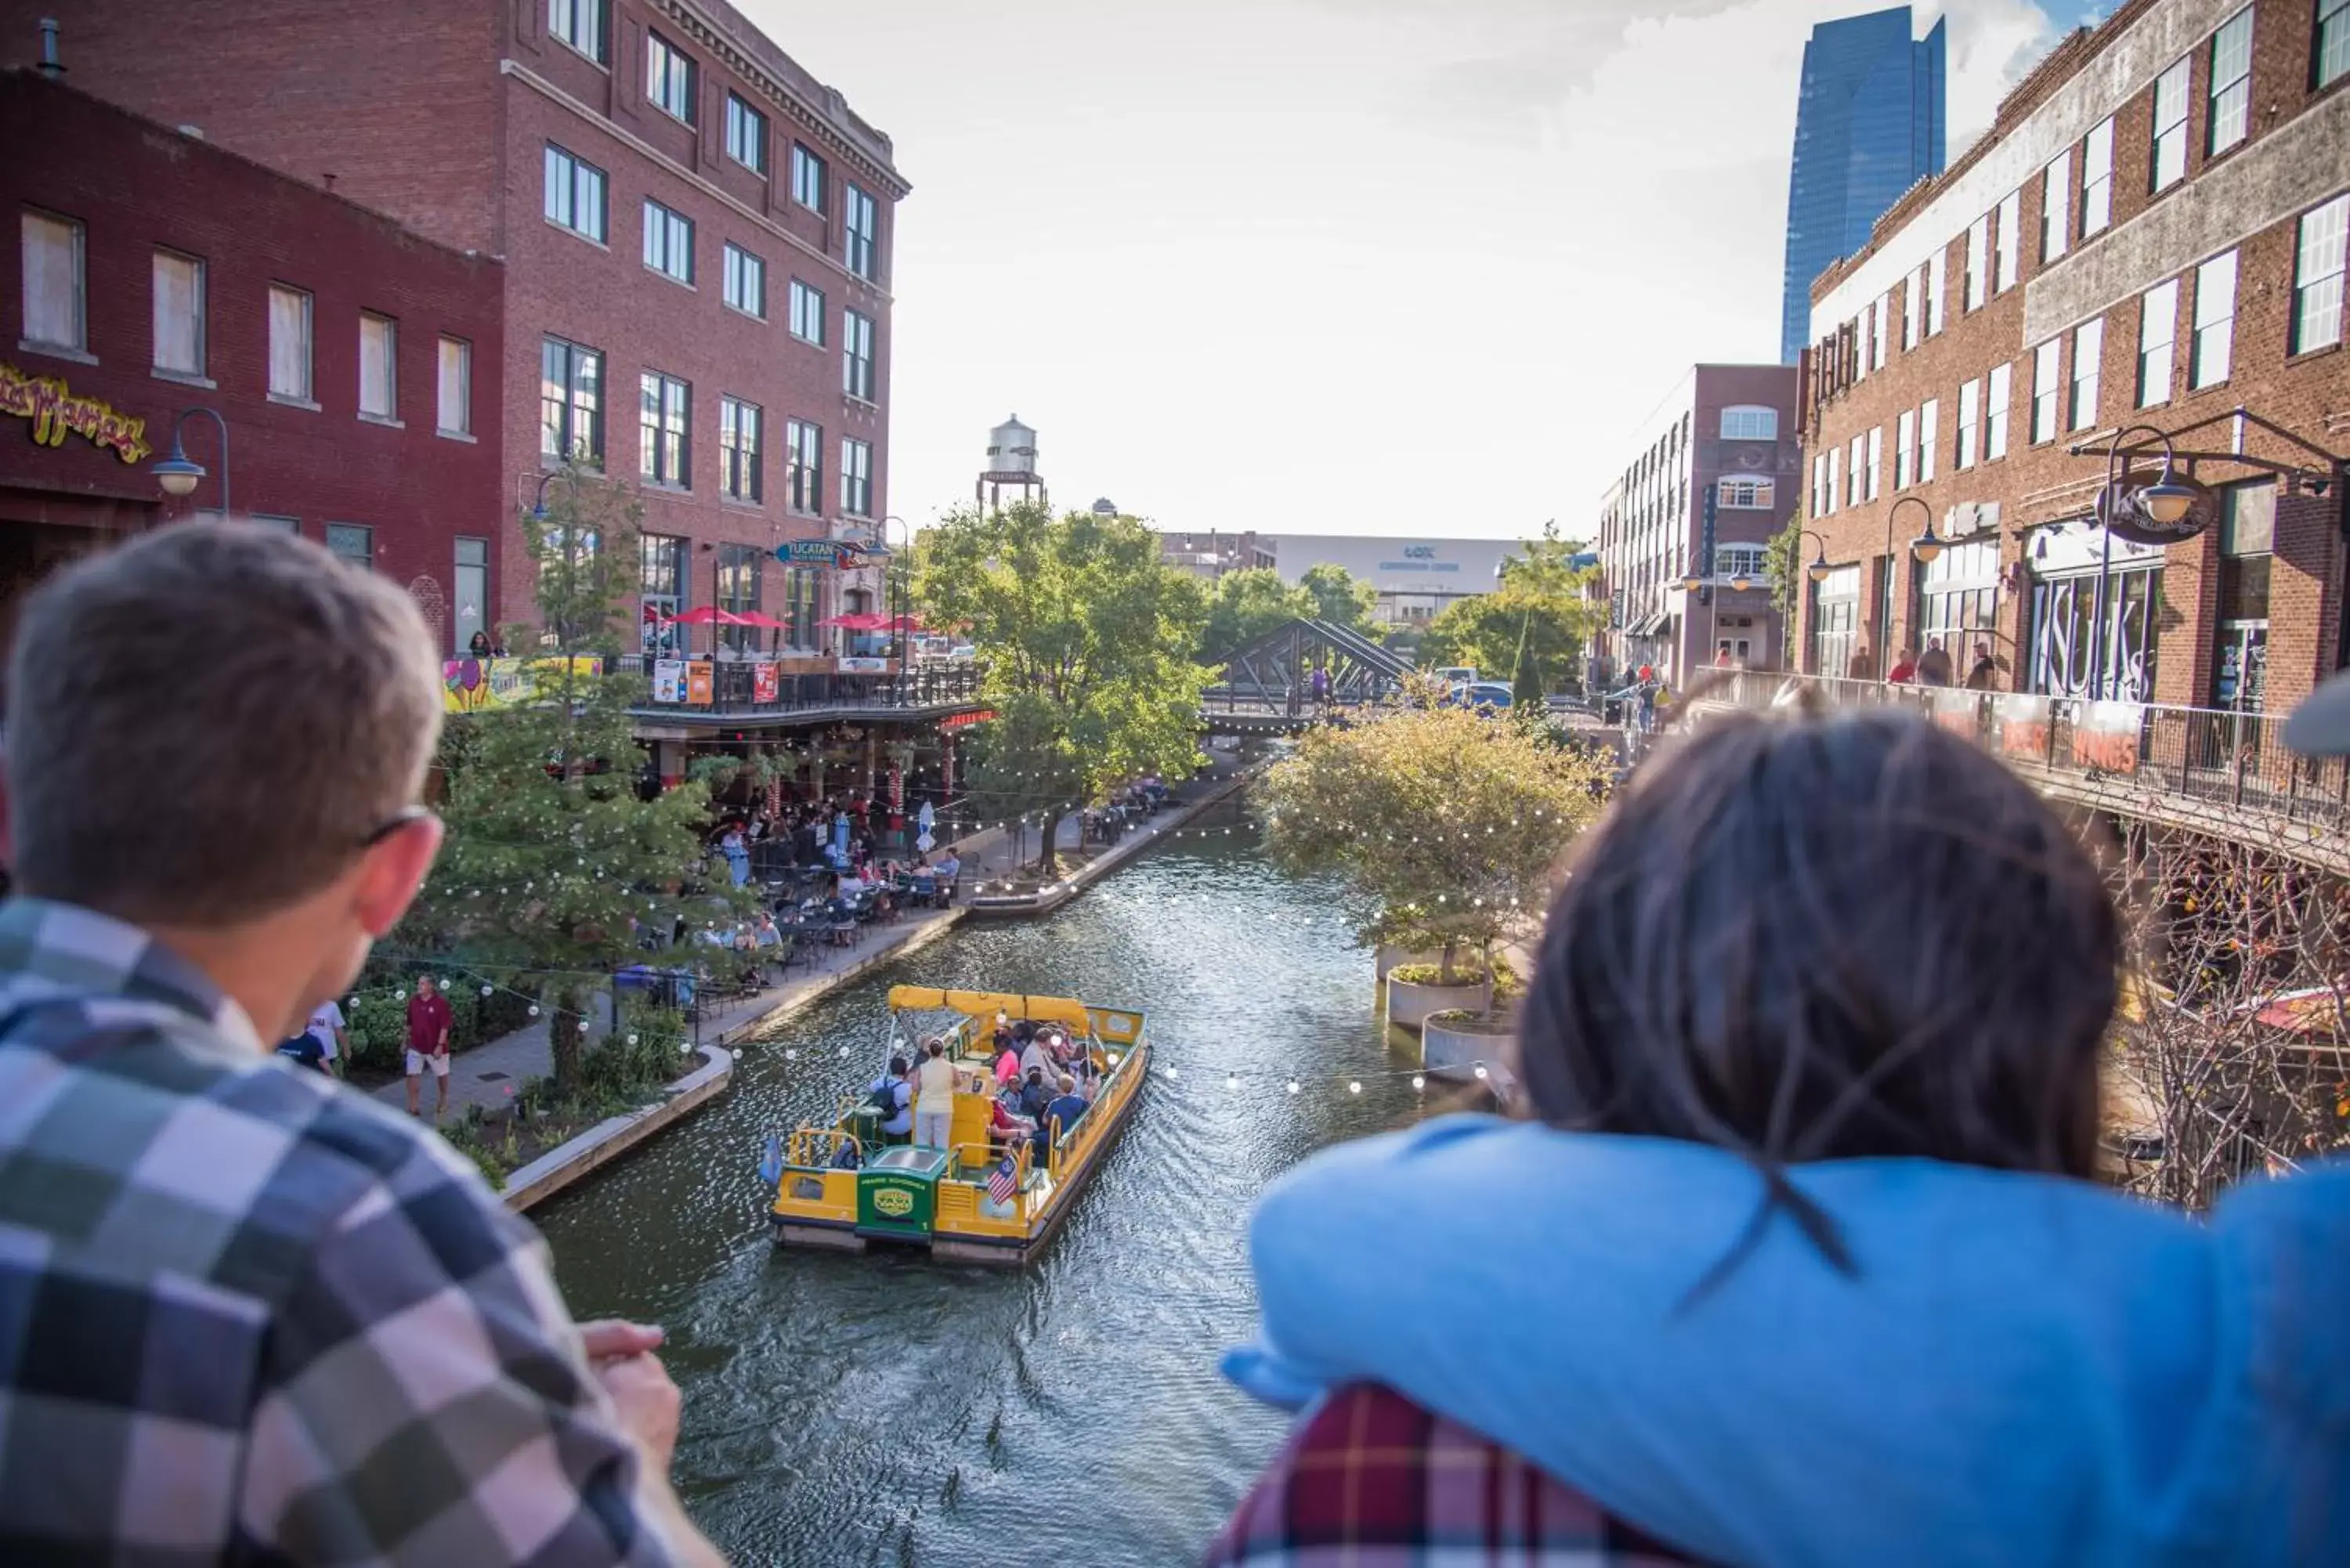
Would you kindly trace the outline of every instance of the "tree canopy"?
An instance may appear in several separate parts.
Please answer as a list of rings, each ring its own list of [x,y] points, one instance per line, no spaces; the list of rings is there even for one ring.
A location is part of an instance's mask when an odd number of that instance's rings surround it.
[[[1199,702],[1211,673],[1191,659],[1208,614],[1198,579],[1160,561],[1159,538],[1130,517],[1076,513],[1056,517],[1041,503],[1021,503],[1000,510],[962,509],[922,535],[917,556],[916,595],[933,624],[966,624],[985,673],[984,697],[996,718],[974,731],[964,778],[972,792],[1010,818],[1035,815],[1045,824],[1044,869],[1054,867],[1054,830],[1066,815],[1144,774],[1180,779],[1196,770]]]
[[[1275,569],[1253,566],[1226,574],[1215,581],[1209,597],[1206,618],[1200,641],[1200,657],[1206,664],[1222,666],[1235,653],[1293,620],[1314,618],[1317,608],[1315,598],[1302,587],[1287,584]]]
[[[1307,568],[1301,576],[1297,587],[1313,601],[1313,618],[1347,629],[1367,633],[1371,627],[1371,615],[1378,600],[1376,587],[1334,562],[1323,562]]]
[[[1456,599],[1431,621],[1419,649],[1422,663],[1437,666],[1472,665],[1485,678],[1532,683],[1537,691],[1575,670],[1589,637],[1605,624],[1606,607],[1586,595],[1594,569],[1570,565],[1578,545],[1560,538],[1554,525],[1504,561],[1495,591]]]
[[[1598,813],[1600,776],[1594,763],[1541,741],[1534,727],[1456,708],[1413,706],[1362,725],[1309,730],[1294,753],[1274,765],[1259,786],[1272,857],[1295,872],[1336,872],[1346,879],[1347,913],[1358,941],[1440,950],[1447,979],[1464,947],[1490,962],[1494,946],[1537,929],[1548,904],[1554,869],[1568,844]]]
[[[625,603],[638,583],[639,506],[624,485],[573,469],[550,487],[546,515],[523,517],[527,556],[536,573],[541,628],[513,628],[509,646],[538,649],[531,698],[454,719],[444,733],[441,813],[449,831],[438,865],[401,930],[412,949],[452,955],[536,996],[550,1018],[555,1076],[565,1087],[576,1086],[580,1072],[582,1000],[599,976],[638,953],[631,919],[667,929],[681,913],[697,925],[734,912],[732,890],[698,888],[709,802],[705,786],[691,782],[646,801],[637,792],[639,758],[629,708],[646,695],[642,675],[619,657],[635,639],[634,616]]]

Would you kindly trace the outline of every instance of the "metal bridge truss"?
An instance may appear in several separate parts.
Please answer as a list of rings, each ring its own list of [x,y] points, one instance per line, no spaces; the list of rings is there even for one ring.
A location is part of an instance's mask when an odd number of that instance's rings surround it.
[[[1202,703],[1209,711],[1247,709],[1297,715],[1313,707],[1312,671],[1317,668],[1328,671],[1330,706],[1360,707],[1396,694],[1411,666],[1395,653],[1355,631],[1319,620],[1299,619],[1286,624],[1234,654],[1224,668],[1222,680],[1206,691]]]

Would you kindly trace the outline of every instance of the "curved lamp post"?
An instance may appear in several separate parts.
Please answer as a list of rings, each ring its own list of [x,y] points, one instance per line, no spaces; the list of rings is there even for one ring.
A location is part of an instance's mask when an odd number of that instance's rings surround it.
[[[1835,569],[1825,557],[1824,538],[1813,530],[1801,530],[1801,537],[1814,541],[1817,547],[1815,557],[1805,568],[1809,581],[1815,585],[1823,584]]]
[[[202,413],[214,423],[219,436],[222,501],[222,515],[230,515],[233,507],[230,481],[230,436],[224,416],[212,407],[198,405],[181,411],[174,420],[171,454],[149,466],[166,494],[180,498],[191,495],[209,471],[186,455],[182,434],[189,418]]]
[[[2117,431],[2108,445],[2106,487],[2100,518],[2101,553],[2095,598],[2089,694],[2092,701],[2104,700],[2107,675],[2106,658],[2109,634],[2117,634],[2118,628],[2108,628],[2112,511],[2126,504],[2138,510],[2156,524],[2169,527],[2186,519],[2199,498],[2197,490],[2175,479],[2176,452],[2168,434],[2143,424]],[[2124,493],[2123,443],[2141,432],[2162,443],[2163,460],[2160,474],[2153,483]]]
[[[1930,508],[1921,498],[1913,495],[1898,498],[1888,511],[1885,547],[1887,579],[1884,602],[1885,623],[1880,629],[1880,680],[1889,677],[1894,637],[1893,597],[1895,583],[1893,544],[1897,522],[1904,507],[1915,506],[1925,515],[1925,531],[1909,544],[1908,551],[1920,564],[1929,564],[1942,553],[1946,544],[1934,531]]]

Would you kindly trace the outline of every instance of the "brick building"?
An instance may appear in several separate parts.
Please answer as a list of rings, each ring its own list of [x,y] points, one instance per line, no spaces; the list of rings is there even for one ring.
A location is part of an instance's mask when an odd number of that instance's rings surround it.
[[[0,408],[19,434],[0,439],[0,645],[24,588],[62,561],[171,519],[233,507],[297,532],[409,587],[452,649],[488,624],[490,579],[505,509],[499,479],[502,269],[494,262],[425,241],[386,218],[171,127],[140,118],[25,69],[0,71],[0,182],[13,233],[0,254]],[[207,471],[183,500],[167,496],[151,465],[172,452],[181,414],[209,409],[227,433],[201,413],[184,421],[186,454]]]
[[[906,193],[889,141],[723,0],[421,0],[371,9],[321,0],[221,0],[198,26],[165,28],[136,0],[88,0],[67,12],[62,52],[75,83],[391,215],[439,242],[504,262],[504,351],[476,372],[502,414],[498,472],[508,518],[494,593],[504,620],[535,619],[530,581],[502,564],[519,541],[513,514],[567,453],[641,483],[647,649],[763,641],[807,654],[843,651],[826,618],[876,608],[870,588],[843,591],[837,569],[777,558],[793,541],[871,536],[887,512],[890,253],[896,201]],[[779,618],[781,631],[669,626],[675,612],[712,604]],[[40,7],[0,0],[0,58],[31,58]]]
[[[2283,710],[2342,662],[2343,483],[2336,454],[2350,447],[2350,363],[2343,350],[2344,231],[2350,217],[2350,10],[2300,0],[2128,0],[2101,26],[2074,33],[2002,105],[1991,133],[1887,213],[1866,247],[1815,283],[1806,431],[1809,524],[1834,571],[1804,593],[1803,668],[1825,674],[1880,672],[1894,649],[1939,639],[1963,673],[1988,643],[2002,689],[2189,706]],[[2118,444],[2133,486],[2158,473],[2166,437],[2205,496],[2183,542],[2140,544],[2096,523],[2108,450]],[[1910,545],[1929,522],[1939,545],[1928,562]]]
[[[1653,664],[1676,683],[1713,659],[1718,644],[1727,641],[1739,662],[1769,669],[1781,664],[1783,637],[1767,577],[1767,544],[1795,509],[1802,463],[1797,437],[1799,370],[1782,366],[1700,365],[1692,368],[1646,421],[1637,455],[1603,497],[1597,532],[1601,576],[1611,604],[1604,652],[1618,670]],[[1713,561],[1704,567],[1708,494],[1712,498]]]

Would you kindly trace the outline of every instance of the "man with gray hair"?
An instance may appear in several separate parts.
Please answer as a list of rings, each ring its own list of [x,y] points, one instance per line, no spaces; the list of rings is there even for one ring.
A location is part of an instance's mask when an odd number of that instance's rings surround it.
[[[0,840],[18,896],[0,908],[0,1563],[640,1565],[718,1563],[668,1485],[679,1396],[655,1356],[659,1330],[570,1321],[538,1240],[439,1138],[317,1074],[289,1071],[267,1052],[356,978],[370,945],[400,920],[438,852],[442,826],[419,801],[441,723],[440,675],[421,618],[406,595],[298,539],[231,523],[172,526],[58,573],[25,604],[10,661]]]

